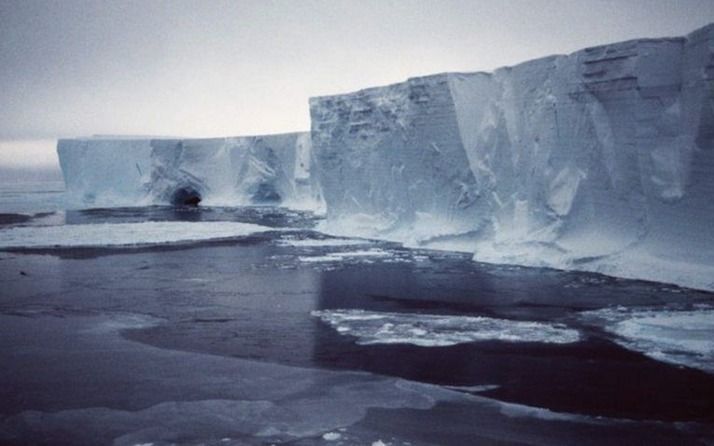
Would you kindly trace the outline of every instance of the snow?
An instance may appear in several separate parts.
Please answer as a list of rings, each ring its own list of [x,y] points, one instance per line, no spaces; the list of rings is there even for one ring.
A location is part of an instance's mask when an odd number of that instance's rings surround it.
[[[409,79],[403,83],[311,99],[312,143],[328,215],[320,230],[335,235],[388,239],[414,246],[474,252],[474,260],[597,272],[616,276],[667,282],[714,291],[714,200],[714,89],[714,24],[680,38],[636,40],[589,48],[568,55],[552,56],[485,73],[448,73]]]
[[[714,374],[714,307],[701,307],[687,310],[667,309],[641,309],[611,308],[583,313],[583,318],[603,325],[606,330],[616,336],[616,342],[629,349],[640,352],[656,360],[697,368]]]
[[[441,347],[473,342],[494,340],[508,342],[536,342],[562,344],[578,342],[580,338],[579,332],[561,325],[540,322],[508,320],[479,316],[465,316],[378,312],[361,310],[338,310],[313,311],[311,314],[334,328],[339,334],[357,337],[357,343],[362,345],[379,344],[411,344],[423,347]]]
[[[34,227],[13,227],[0,230],[0,249],[19,248],[89,247],[151,245],[182,242],[233,238],[276,229],[258,225],[233,222],[144,222],[140,223],[92,224]]]
[[[321,203],[319,187],[311,176],[312,152],[309,133],[292,133],[275,135],[201,139],[109,138],[100,137],[59,140],[58,153],[66,184],[68,205],[80,208],[97,207],[138,206],[157,204],[171,204],[173,195],[181,189],[189,189],[200,193],[202,205],[225,206],[256,204],[277,204],[300,209],[320,209]]]

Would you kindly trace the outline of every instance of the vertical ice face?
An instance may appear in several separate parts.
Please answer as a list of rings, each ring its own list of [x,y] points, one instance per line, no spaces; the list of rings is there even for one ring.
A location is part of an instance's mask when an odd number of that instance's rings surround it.
[[[66,183],[70,204],[80,207],[113,206],[133,206],[151,204],[178,204],[233,205],[266,204],[313,208],[320,205],[319,187],[310,176],[311,148],[309,133],[203,139],[163,139],[99,138],[59,140],[58,151]]]
[[[368,225],[377,227],[384,233],[405,230],[411,233],[418,232],[425,221],[440,225],[442,232],[453,233],[470,226],[478,217],[475,207],[477,185],[461,140],[454,103],[449,88],[447,75],[434,75],[382,88],[369,89],[352,94],[311,99],[313,149],[329,216],[332,221],[338,221],[356,215],[368,217]]]
[[[151,141],[147,139],[122,140],[111,138],[104,139],[65,139],[58,142],[58,155],[65,182],[68,198],[75,206],[102,206],[114,203],[125,203],[129,205],[145,205],[151,203],[145,192],[145,186],[149,184],[152,176]]]
[[[593,270],[618,275],[666,280],[706,288],[714,288],[714,199],[714,26],[710,25],[683,38],[638,40],[590,48],[565,56],[553,56],[486,73],[437,75],[344,95],[311,99],[312,133],[316,160],[328,210],[328,229],[365,233],[367,221],[373,234],[428,246],[473,249],[478,260]]]

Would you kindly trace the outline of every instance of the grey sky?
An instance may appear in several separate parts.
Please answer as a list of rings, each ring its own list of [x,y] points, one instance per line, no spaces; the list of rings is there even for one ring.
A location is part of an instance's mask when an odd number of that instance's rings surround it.
[[[570,52],[583,47],[637,37],[681,35],[714,20],[714,0],[537,0],[451,1],[447,0],[273,1],[60,1],[0,0],[0,140],[39,139],[99,133],[209,136],[282,132],[309,129],[308,97],[341,92],[399,81],[411,76],[436,72],[487,70],[554,53]]]

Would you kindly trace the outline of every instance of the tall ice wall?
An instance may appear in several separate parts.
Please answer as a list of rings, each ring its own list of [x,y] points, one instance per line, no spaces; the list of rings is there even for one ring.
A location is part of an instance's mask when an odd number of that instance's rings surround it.
[[[565,56],[553,56],[486,73],[444,74],[410,79],[403,83],[346,94],[311,99],[312,136],[317,175],[322,186],[328,212],[327,231],[389,238],[427,247],[453,248],[475,252],[475,260],[596,271],[621,276],[665,281],[714,290],[714,24],[681,38],[637,40],[590,48]]]

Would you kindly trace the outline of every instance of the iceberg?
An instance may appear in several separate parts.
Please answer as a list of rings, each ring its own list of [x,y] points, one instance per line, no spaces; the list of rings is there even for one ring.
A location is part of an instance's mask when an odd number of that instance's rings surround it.
[[[310,99],[312,143],[327,210],[326,232],[343,235],[385,238],[412,245],[474,252],[474,260],[606,273],[611,275],[668,282],[697,288],[714,289],[714,179],[714,24],[680,38],[642,39],[589,48],[567,55],[552,56],[485,73],[447,73],[409,79],[402,83],[344,94]]]
[[[412,78],[402,83],[310,99],[311,132],[255,137],[200,139],[95,138],[59,140],[58,151],[70,201],[80,207],[170,204],[240,205],[270,204],[326,210],[326,219],[319,228],[327,234],[393,240],[413,246],[471,252],[477,261],[599,272],[615,276],[666,282],[714,291],[714,95],[714,23],[682,37],[634,40],[589,48],[567,55],[550,56],[486,73],[445,73]]]
[[[312,150],[309,132],[272,135],[199,139],[182,139],[127,137],[101,137],[62,139],[58,141],[58,154],[66,185],[68,206],[81,208],[98,207],[139,206],[158,204],[195,205],[199,203],[216,206],[270,204],[302,209],[315,209],[321,207],[321,191],[310,175]]]

